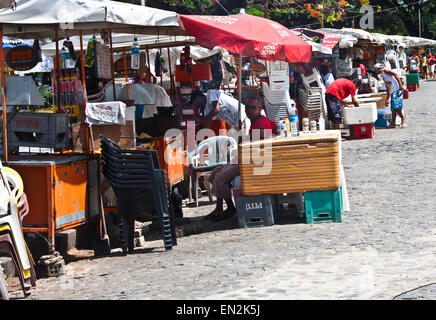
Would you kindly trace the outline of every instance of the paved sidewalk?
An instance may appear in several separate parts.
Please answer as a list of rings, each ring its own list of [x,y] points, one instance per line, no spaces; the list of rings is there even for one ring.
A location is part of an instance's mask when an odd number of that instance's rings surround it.
[[[236,217],[215,225],[197,223],[189,235],[179,238],[177,246],[170,252],[164,252],[163,240],[146,241],[144,248],[137,248],[135,254],[121,256],[115,252],[109,257],[83,259],[66,265],[66,275],[58,278],[40,279],[28,299],[247,299],[251,300],[290,299],[435,299],[436,265],[436,217],[435,213],[436,169],[436,97],[436,81],[421,82],[421,91],[411,93],[405,109],[408,126],[404,129],[376,129],[374,140],[352,140],[343,142],[343,160],[350,201],[351,211],[344,214],[342,223],[307,224],[295,217],[285,222],[270,227],[238,229]],[[184,208],[186,216],[204,216],[212,209],[214,205],[203,205],[198,208]],[[13,293],[19,298],[23,294],[18,291]]]

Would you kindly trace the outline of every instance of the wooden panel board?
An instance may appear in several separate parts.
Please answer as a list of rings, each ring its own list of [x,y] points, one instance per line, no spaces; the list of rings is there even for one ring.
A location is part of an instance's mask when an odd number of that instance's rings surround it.
[[[99,135],[101,134],[111,139],[123,148],[134,148],[134,138],[133,121],[126,120],[124,126],[118,125],[95,125],[92,127],[95,151],[98,151],[100,148],[100,140]],[[72,125],[73,144],[74,152],[86,152],[86,130],[87,124],[82,122],[83,123],[77,123]]]

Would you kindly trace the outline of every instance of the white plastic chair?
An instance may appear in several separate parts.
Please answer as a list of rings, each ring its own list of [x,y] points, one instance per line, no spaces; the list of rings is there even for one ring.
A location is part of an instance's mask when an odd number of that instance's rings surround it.
[[[198,179],[202,176],[208,176],[212,170],[221,165],[231,163],[232,159],[237,155],[237,143],[234,138],[227,136],[214,136],[203,141],[198,145],[196,149],[188,154],[188,162],[190,166],[189,195],[190,202],[192,199],[192,189],[194,192],[196,206],[198,206]],[[210,184],[205,177],[205,185],[208,192],[209,199],[212,203],[212,196],[210,190]]]
[[[7,211],[3,210],[0,214],[0,225],[8,225],[11,230],[11,236],[15,244],[20,263],[24,274],[25,278],[29,278],[31,275],[31,263],[29,258],[26,244],[22,230],[20,220],[18,214],[18,210],[17,205],[15,200],[15,196],[10,189],[6,174],[0,161],[0,177],[2,181],[0,182],[1,186],[1,192],[7,192],[7,198],[9,198],[7,206]],[[4,197],[2,197],[5,201]]]

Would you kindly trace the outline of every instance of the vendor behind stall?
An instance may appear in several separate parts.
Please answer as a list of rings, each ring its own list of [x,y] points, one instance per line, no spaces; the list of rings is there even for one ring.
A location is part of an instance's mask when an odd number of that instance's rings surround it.
[[[328,120],[332,122],[333,129],[339,129],[339,126],[342,121],[342,101],[346,98],[351,95],[352,102],[355,107],[359,107],[359,104],[355,96],[356,94],[356,86],[359,87],[361,86],[361,80],[356,78],[352,81],[344,78],[340,78],[331,83],[326,92],[325,96],[328,114]]]
[[[237,163],[225,164],[214,169],[209,178],[209,181],[212,185],[212,192],[217,196],[216,208],[204,219],[210,219],[213,221],[218,221],[233,216],[236,211],[236,209],[231,196],[231,183],[233,179],[240,175],[240,169]],[[261,114],[262,110],[262,106],[258,98],[249,98],[245,107],[246,113],[251,122],[249,133],[251,139],[256,137],[261,139],[270,138],[274,135],[278,134],[275,122]],[[223,204],[225,200],[227,206],[226,210],[223,210]],[[253,130],[259,130],[255,134]],[[232,160],[237,162],[237,158]]]
[[[215,117],[225,122],[228,130],[233,128],[239,130],[238,115],[238,100],[226,94],[220,90],[210,89],[206,95],[200,91],[194,91],[191,95],[191,102],[198,110],[202,110],[203,115],[204,127],[209,128],[211,127],[212,121]],[[248,126],[246,122],[247,118],[244,105],[242,103],[241,108],[241,117],[242,129]]]

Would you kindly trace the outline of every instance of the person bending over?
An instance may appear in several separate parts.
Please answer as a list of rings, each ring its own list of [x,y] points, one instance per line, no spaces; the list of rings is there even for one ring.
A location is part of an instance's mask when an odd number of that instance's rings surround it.
[[[331,84],[326,91],[325,98],[327,107],[328,115],[328,120],[332,122],[333,129],[339,129],[339,127],[342,122],[342,101],[346,98],[351,95],[352,102],[355,107],[360,107],[356,97],[356,84],[359,88],[361,84],[361,79],[355,79],[354,82],[350,80],[344,78],[340,78],[331,83]]]

